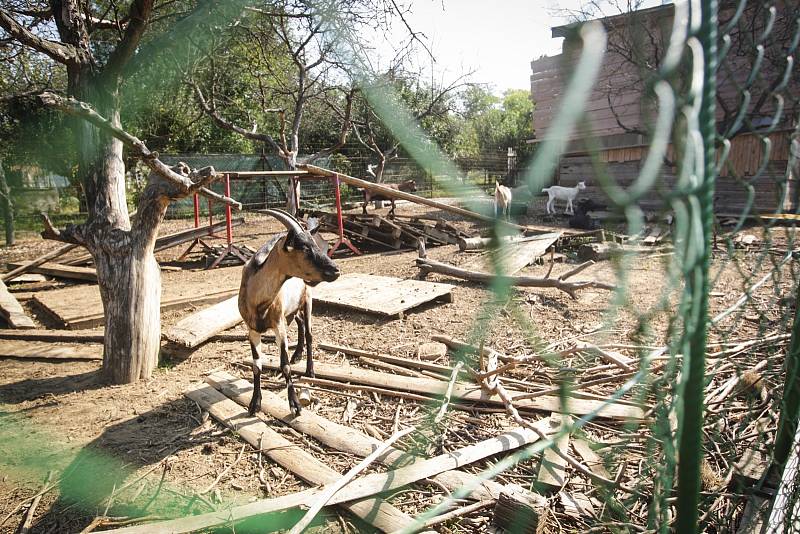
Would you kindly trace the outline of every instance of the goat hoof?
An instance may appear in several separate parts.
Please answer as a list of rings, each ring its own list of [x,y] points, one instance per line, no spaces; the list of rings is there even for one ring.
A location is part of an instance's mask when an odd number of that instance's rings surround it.
[[[250,404],[248,410],[249,415],[251,416],[255,416],[255,414],[261,411],[261,404],[260,400],[253,399]]]

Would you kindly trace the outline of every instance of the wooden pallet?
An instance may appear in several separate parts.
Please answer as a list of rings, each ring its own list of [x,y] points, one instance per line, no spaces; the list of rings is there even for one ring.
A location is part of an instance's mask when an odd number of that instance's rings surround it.
[[[0,315],[8,324],[11,328],[35,328],[35,325],[31,318],[27,316],[24,310],[19,303],[15,296],[10,293],[4,283],[0,280]]]

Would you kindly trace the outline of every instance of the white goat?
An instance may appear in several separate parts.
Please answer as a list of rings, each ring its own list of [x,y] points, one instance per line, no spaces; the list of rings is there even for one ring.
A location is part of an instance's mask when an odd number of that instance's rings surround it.
[[[512,198],[512,194],[511,189],[505,186],[501,185],[496,180],[495,185],[496,183],[494,198],[494,214],[496,219],[501,212],[507,221],[510,214],[510,206]]]
[[[548,188],[543,188],[541,192],[547,192],[549,197],[546,206],[547,214],[555,214],[554,200],[567,200],[567,206],[565,212],[570,215],[574,214],[573,201],[576,197],[579,191],[586,188],[585,181],[580,181],[575,187],[552,186]]]
[[[262,350],[261,335],[268,330],[273,330],[280,350],[280,369],[286,381],[290,409],[298,416],[301,411],[301,405],[292,383],[287,334],[288,325],[294,320],[298,327],[298,342],[291,358],[293,364],[302,354],[304,342],[307,350],[306,376],[314,377],[312,354],[312,338],[311,327],[312,299],[309,287],[324,281],[336,280],[340,273],[335,263],[321,251],[309,232],[303,229],[296,218],[281,210],[264,210],[277,219],[287,228],[288,232],[273,237],[248,261],[243,270],[238,302],[239,311],[248,329],[253,362],[254,389],[248,411],[252,416],[261,408],[261,390]]]

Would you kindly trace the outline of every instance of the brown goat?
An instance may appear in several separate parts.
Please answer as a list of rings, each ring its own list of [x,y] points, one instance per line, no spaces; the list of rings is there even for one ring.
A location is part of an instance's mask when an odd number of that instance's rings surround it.
[[[280,352],[280,369],[286,381],[290,409],[298,416],[301,411],[301,403],[292,384],[287,334],[288,326],[294,320],[298,327],[298,342],[291,359],[292,363],[301,357],[305,345],[307,355],[306,376],[314,377],[312,354],[311,314],[312,306],[311,287],[323,281],[335,281],[340,274],[337,266],[318,246],[309,232],[303,229],[295,218],[281,210],[270,209],[265,211],[281,222],[289,231],[285,234],[279,234],[268,241],[248,262],[243,269],[238,301],[239,311],[249,330],[249,338],[253,360],[254,388],[249,410],[251,415],[259,411],[261,402],[260,376],[262,368],[262,348],[261,335],[268,330],[273,330]]]
[[[393,214],[395,209],[395,201],[394,197],[387,196],[381,193],[373,192],[367,189],[364,189],[364,201],[362,209],[363,214],[367,214],[367,204],[372,200],[389,200],[391,203],[389,214]],[[407,180],[398,184],[380,184],[386,187],[395,190],[406,192],[417,192],[416,182],[413,180]]]

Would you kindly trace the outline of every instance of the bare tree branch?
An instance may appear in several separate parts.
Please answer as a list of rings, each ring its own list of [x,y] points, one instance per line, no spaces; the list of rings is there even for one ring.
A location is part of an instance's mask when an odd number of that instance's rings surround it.
[[[220,176],[212,168],[202,169],[195,174],[199,179],[194,182],[190,176],[177,173],[159,159],[157,153],[151,152],[143,142],[131,134],[114,125],[108,120],[97,113],[90,105],[72,98],[65,98],[53,93],[43,93],[39,98],[45,105],[72,115],[78,116],[121,141],[139,158],[149,167],[160,176],[174,185],[183,196],[187,196],[196,192],[241,209],[241,204],[234,200],[209,190],[204,186]]]
[[[0,9],[0,26],[4,29],[15,39],[20,43],[26,46],[45,54],[57,62],[64,64],[74,64],[83,62],[85,60],[74,46],[41,38],[23,26],[4,9]]]

